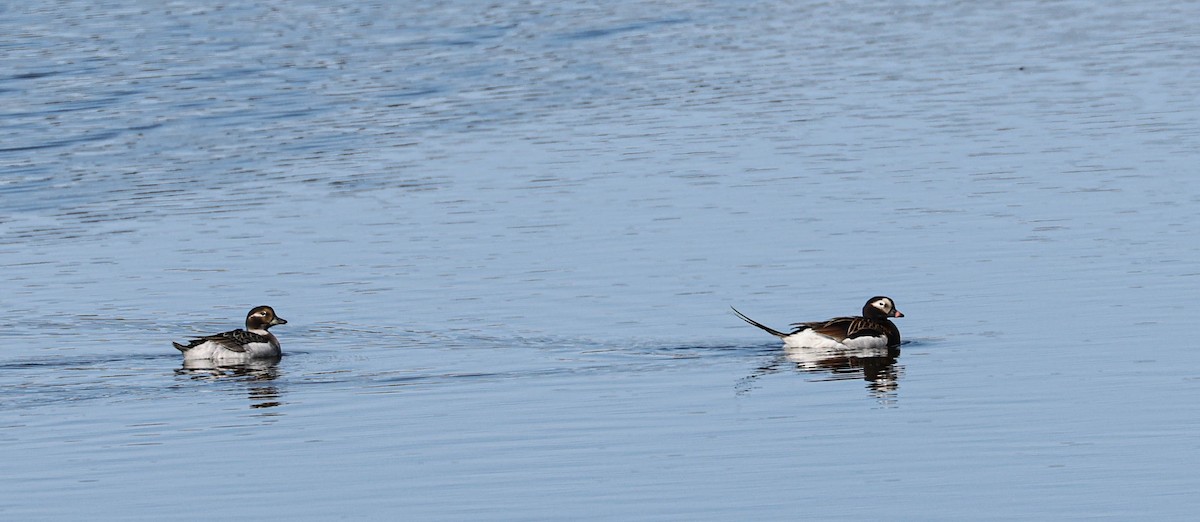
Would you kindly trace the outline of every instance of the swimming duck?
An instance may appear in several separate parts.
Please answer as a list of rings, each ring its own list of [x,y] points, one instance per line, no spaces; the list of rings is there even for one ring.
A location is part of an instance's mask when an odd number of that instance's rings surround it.
[[[286,320],[277,316],[274,310],[269,306],[258,306],[249,311],[245,322],[246,330],[239,329],[191,340],[187,345],[172,342],[175,347],[183,353],[185,361],[200,360],[209,360],[231,362],[280,357],[281,353],[280,344],[276,336],[268,331],[271,326],[287,324]]]
[[[862,316],[839,317],[819,322],[793,323],[791,333],[786,333],[773,329],[755,321],[735,309],[732,310],[744,321],[784,340],[786,347],[796,348],[843,349],[855,350],[894,347],[899,346],[901,342],[899,330],[888,318],[897,318],[905,316],[896,308],[893,299],[885,296],[876,296],[869,299],[863,307]]]

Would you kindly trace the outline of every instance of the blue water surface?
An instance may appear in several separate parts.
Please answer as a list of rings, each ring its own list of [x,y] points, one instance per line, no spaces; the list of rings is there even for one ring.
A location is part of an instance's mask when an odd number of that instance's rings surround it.
[[[359,3],[353,2],[163,3],[120,1],[19,4],[0,12],[0,437],[0,517],[6,520],[329,519],[409,520],[1190,519],[1198,509],[1200,441],[1196,342],[1188,336],[1200,267],[1200,101],[1200,7],[1170,1],[1118,5],[1087,2],[851,2]],[[857,313],[868,296],[895,298],[905,343],[894,357],[828,359],[798,354],[733,316],[730,305],[773,327]],[[282,362],[234,368],[185,368],[170,342],[240,327],[247,309],[269,303],[290,323],[274,328],[286,352]]]

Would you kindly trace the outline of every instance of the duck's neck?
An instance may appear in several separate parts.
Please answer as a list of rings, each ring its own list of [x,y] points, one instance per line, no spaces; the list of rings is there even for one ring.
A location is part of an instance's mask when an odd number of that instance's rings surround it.
[[[280,344],[277,338],[271,333],[265,329],[250,329],[247,331],[267,338],[270,344],[277,349],[279,350]]]

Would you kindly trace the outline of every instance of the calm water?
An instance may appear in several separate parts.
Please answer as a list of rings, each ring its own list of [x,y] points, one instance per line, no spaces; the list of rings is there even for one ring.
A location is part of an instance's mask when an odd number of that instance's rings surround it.
[[[3,520],[197,518],[216,511],[249,519],[836,519],[1191,518],[1199,507],[1200,414],[1197,342],[1188,335],[1200,279],[1200,29],[1200,7],[1171,1],[1102,6],[1091,2],[850,2],[383,3],[261,2],[256,5],[70,1],[0,6],[0,507]],[[892,295],[908,317],[897,321],[907,341],[898,357],[831,361],[801,357],[731,315],[730,304],[772,326],[853,313],[875,294]],[[270,303],[290,324],[276,328],[287,355],[275,366],[186,369],[169,342],[238,327],[250,306]]]

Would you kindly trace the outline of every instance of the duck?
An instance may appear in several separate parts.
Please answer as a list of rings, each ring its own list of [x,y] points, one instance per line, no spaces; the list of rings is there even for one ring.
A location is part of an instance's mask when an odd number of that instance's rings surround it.
[[[257,306],[248,312],[245,322],[245,330],[239,329],[193,339],[187,345],[173,342],[174,347],[183,353],[185,361],[210,360],[220,362],[242,362],[259,359],[277,358],[281,356],[281,346],[276,336],[268,331],[271,326],[287,324],[286,320],[278,316],[271,306]]]
[[[894,300],[885,296],[876,296],[871,298],[864,304],[861,316],[838,317],[824,321],[793,323],[791,331],[786,333],[766,326],[752,319],[733,308],[738,317],[748,323],[782,339],[786,348],[808,348],[832,350],[867,350],[898,347],[901,343],[901,337],[898,329],[889,319],[905,317],[896,307]]]

